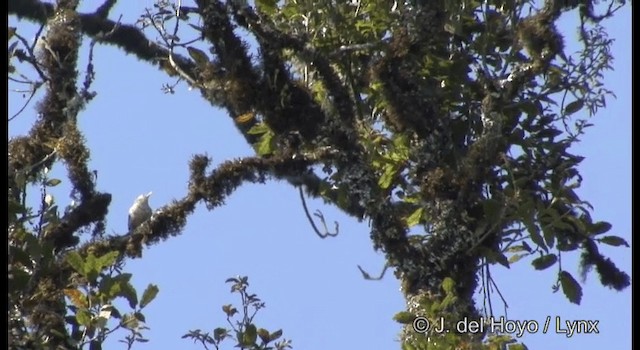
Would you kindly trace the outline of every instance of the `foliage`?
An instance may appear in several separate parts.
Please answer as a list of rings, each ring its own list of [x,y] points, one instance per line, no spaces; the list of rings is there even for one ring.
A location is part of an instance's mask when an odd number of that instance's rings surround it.
[[[239,294],[242,303],[241,312],[231,304],[223,305],[222,310],[231,329],[220,327],[215,328],[212,333],[204,332],[199,329],[190,331],[181,338],[186,339],[191,338],[195,342],[199,342],[206,349],[210,349],[211,344],[215,349],[219,349],[222,342],[229,339],[235,343],[234,347],[244,350],[283,350],[292,348],[291,341],[285,339],[277,341],[282,335],[282,330],[271,332],[263,328],[258,328],[254,323],[254,319],[258,311],[264,308],[265,304],[254,294],[250,294],[246,291],[249,285],[247,277],[238,276],[234,278],[229,278],[226,282],[232,284],[230,292]],[[239,320],[232,320],[237,314],[241,315]]]
[[[382,251],[400,281],[407,300],[418,298],[414,315],[445,302],[448,316],[478,318],[480,314],[473,301],[480,273],[497,263],[507,267],[529,256],[535,270],[556,269],[557,285],[571,303],[581,303],[582,286],[561,264],[563,256],[580,250],[582,277],[594,268],[604,286],[620,291],[629,286],[629,276],[598,251],[598,245],[629,246],[623,238],[606,234],[612,225],[592,219],[593,208],[575,192],[582,180],[577,167],[584,158],[569,151],[591,125],[589,121],[613,93],[603,86],[604,71],[611,68],[610,40],[601,24],[626,3],[620,0],[599,4],[593,1],[443,1],[321,0],[195,1],[191,4],[159,0],[133,24],[122,24],[108,18],[115,1],[107,0],[92,13],[78,13],[78,1],[60,0],[54,5],[36,0],[9,1],[9,14],[48,26],[33,44],[23,37],[19,28],[8,28],[9,80],[29,86],[31,96],[44,87],[44,96],[35,108],[39,116],[28,134],[9,140],[9,212],[10,272],[15,283],[9,297],[17,312],[14,339],[46,339],[57,344],[94,339],[101,331],[103,312],[113,312],[110,301],[118,295],[134,300],[127,274],[102,276],[102,269],[142,254],[143,248],[179,234],[199,202],[212,211],[242,184],[280,178],[362,220],[369,220],[373,247]],[[257,155],[225,163],[211,171],[208,157],[196,154],[190,162],[189,191],[134,232],[112,237],[105,236],[105,218],[112,194],[96,191],[95,177],[88,167],[90,153],[76,122],[78,115],[93,98],[93,47],[97,44],[113,45],[196,89],[214,106],[223,107]],[[55,186],[61,180],[47,180],[45,174],[58,161],[65,163],[75,204],[60,215],[51,198],[43,194],[37,214],[25,201],[28,185]],[[559,17],[579,15],[580,52],[565,52],[563,35],[555,27]],[[255,328],[245,314],[234,330],[239,346],[256,349],[257,337],[271,340],[272,334]],[[77,76],[80,39],[85,35],[91,38],[89,63],[80,89]],[[61,291],[65,289],[75,316],[69,332],[65,321],[40,312],[44,305],[62,315],[68,303]],[[197,341],[215,346],[231,332],[219,330],[212,333],[189,333]],[[479,344],[479,339],[451,335],[445,344]],[[155,294],[153,286],[145,292],[140,308]],[[405,334],[404,348],[421,348]],[[27,78],[21,71],[25,64],[37,78]],[[503,340],[491,338],[484,345],[491,347]],[[174,93],[175,84],[165,84],[164,91]],[[18,324],[28,317],[31,327]],[[24,224],[38,219],[31,229]],[[251,44],[259,55],[250,55]]]
[[[116,250],[97,257],[90,250],[85,256],[76,251],[70,251],[63,257],[46,238],[46,232],[61,221],[54,195],[47,193],[49,188],[61,184],[60,180],[46,178],[46,171],[40,177],[42,197],[39,210],[33,213],[33,209],[24,205],[26,191],[21,193],[22,203],[10,201],[9,212],[9,314],[9,343],[11,348],[48,349],[53,347],[101,349],[102,344],[108,336],[120,330],[128,332],[122,341],[130,348],[137,342],[147,342],[141,332],[146,329],[143,309],[155,298],[159,288],[149,284],[139,300],[137,292],[130,282],[133,275],[121,272],[122,262],[120,255]],[[126,300],[131,312],[121,313],[122,307],[117,305],[118,297]],[[58,288],[59,279],[65,282],[64,288]],[[69,212],[74,209],[70,207],[64,211]]]
[[[509,349],[525,345],[518,343],[512,334],[492,333],[493,328],[489,326],[490,318],[483,318],[471,319],[457,313],[453,306],[458,301],[455,292],[455,281],[446,277],[441,286],[441,296],[430,293],[425,293],[410,297],[408,301],[408,310],[396,314],[393,319],[404,325],[402,350],[407,350],[430,349],[430,350],[461,349],[487,350],[502,349],[508,345]]]

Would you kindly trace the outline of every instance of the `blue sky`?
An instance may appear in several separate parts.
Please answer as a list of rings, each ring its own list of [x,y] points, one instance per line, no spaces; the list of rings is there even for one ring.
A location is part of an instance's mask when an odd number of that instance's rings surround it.
[[[191,218],[182,235],[145,250],[143,259],[129,261],[125,269],[134,274],[133,282],[140,291],[151,282],[161,287],[158,297],[146,310],[149,344],[138,344],[134,349],[202,349],[179,337],[191,329],[209,330],[226,324],[220,305],[240,302],[224,282],[227,277],[238,275],[249,275],[250,287],[268,306],[257,315],[256,324],[272,331],[282,328],[295,349],[398,349],[397,334],[401,327],[390,318],[404,305],[397,281],[390,272],[383,281],[364,281],[356,266],[360,265],[374,274],[385,264],[382,255],[372,250],[367,225],[356,221],[315,200],[308,200],[309,210],[321,209],[329,221],[340,222],[340,234],[337,238],[321,240],[312,231],[303,213],[297,190],[282,182],[272,181],[265,185],[244,185],[228,199],[225,206],[208,211],[202,205]],[[138,194],[154,191],[150,204],[156,209],[186,194],[188,176],[187,164],[193,154],[207,153],[217,165],[225,160],[252,155],[252,149],[246,144],[223,111],[213,108],[195,91],[189,91],[183,83],[174,95],[164,95],[160,86],[173,81],[152,67],[120,52],[114,48],[97,46],[95,52],[96,80],[93,87],[99,94],[78,119],[91,151],[91,169],[98,169],[98,189],[113,194],[108,221],[108,233],[125,233],[127,209]],[[606,83],[616,94],[592,121],[596,124],[573,150],[587,157],[580,167],[584,180],[579,193],[595,207],[593,218],[613,223],[612,233],[631,240],[631,10],[628,6],[606,25],[611,37],[616,39],[612,49],[615,70],[606,73]],[[508,303],[508,318],[514,320],[533,320],[542,325],[546,317],[598,321],[599,334],[578,334],[570,338],[553,332],[526,335],[523,339],[530,349],[623,349],[631,347],[631,289],[618,293],[601,286],[595,273],[590,274],[585,284],[582,306],[571,305],[561,293],[552,294],[551,288],[556,276],[550,271],[537,272],[524,260],[509,269],[493,267],[493,275]],[[123,14],[123,22],[132,23],[151,0],[117,6],[110,17]],[[631,272],[631,249],[602,247],[601,251],[610,256],[621,269]],[[29,106],[25,112],[9,124],[9,135],[26,133],[35,117],[33,108]],[[9,115],[14,114],[24,101],[20,94],[9,94]],[[563,265],[577,277],[577,256],[563,257]],[[62,185],[56,193],[62,206],[70,201]],[[58,165],[52,172],[64,180],[65,170]],[[564,33],[569,43],[575,30],[571,27]],[[124,348],[114,341],[109,343],[108,349]],[[500,300],[494,299],[494,309],[502,310]]]

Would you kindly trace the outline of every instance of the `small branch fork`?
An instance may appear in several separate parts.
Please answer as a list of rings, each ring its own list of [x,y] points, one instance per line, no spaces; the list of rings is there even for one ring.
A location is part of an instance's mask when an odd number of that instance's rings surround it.
[[[389,264],[387,263],[386,263],[383,268],[379,276],[375,277],[371,277],[371,275],[367,272],[359,265],[357,265],[358,268],[362,274],[364,279],[367,280],[381,280],[384,276],[385,275],[388,268],[389,268]]]
[[[339,225],[337,221],[334,221],[335,228],[333,233],[329,231],[323,214],[318,210],[313,214],[320,220],[325,232],[320,232],[309,212],[303,192],[302,187],[299,187],[299,192],[305,214],[312,227],[314,231],[320,238],[324,239],[328,237],[336,237],[339,232]]]

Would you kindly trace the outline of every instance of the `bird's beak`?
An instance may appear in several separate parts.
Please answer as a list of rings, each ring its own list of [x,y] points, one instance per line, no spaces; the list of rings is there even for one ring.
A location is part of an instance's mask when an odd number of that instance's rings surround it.
[[[152,194],[152,192],[150,192],[146,194],[145,197],[147,197],[147,198],[151,196]]]

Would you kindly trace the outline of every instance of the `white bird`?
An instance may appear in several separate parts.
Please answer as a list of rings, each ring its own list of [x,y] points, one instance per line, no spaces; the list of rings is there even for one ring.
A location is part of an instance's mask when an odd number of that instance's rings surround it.
[[[153,194],[150,191],[149,193],[138,196],[129,210],[128,221],[128,228],[130,232],[135,229],[150,218],[152,215],[152,210],[148,202],[149,197]]]

